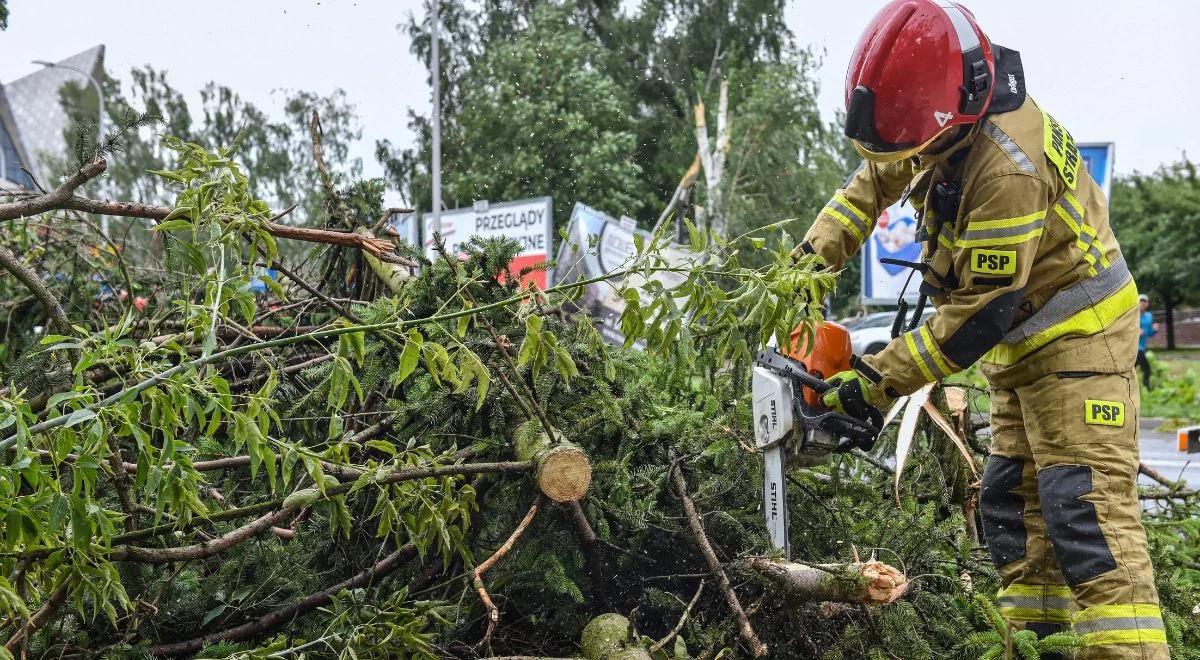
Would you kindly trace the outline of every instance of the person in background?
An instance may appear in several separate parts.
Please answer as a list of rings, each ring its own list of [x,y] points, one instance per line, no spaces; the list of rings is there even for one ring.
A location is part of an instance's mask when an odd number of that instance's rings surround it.
[[[1142,293],[1139,297],[1139,320],[1140,330],[1136,365],[1141,371],[1143,384],[1148,390],[1152,388],[1151,377],[1152,370],[1146,355],[1148,339],[1156,334],[1158,329],[1158,324],[1154,322],[1152,313],[1148,310],[1150,301],[1148,295]]]

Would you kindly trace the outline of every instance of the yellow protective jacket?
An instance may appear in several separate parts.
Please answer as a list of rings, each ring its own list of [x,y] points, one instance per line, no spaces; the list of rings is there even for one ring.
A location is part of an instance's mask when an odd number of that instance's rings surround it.
[[[874,402],[896,397],[964,369],[982,359],[984,373],[995,387],[1011,387],[1060,371],[1122,373],[1132,368],[1136,352],[1136,288],[1108,222],[1107,200],[1084,166],[1069,132],[1028,98],[1016,110],[987,116],[957,142],[936,156],[921,156],[894,163],[863,163],[818,215],[800,248],[817,254],[837,269],[862,246],[882,211],[905,195],[923,215],[923,261],[930,264],[921,284],[936,310],[923,325],[894,339],[881,353],[864,358],[861,372],[874,383],[870,393]],[[959,183],[958,210],[936,203],[935,187],[942,181]]]

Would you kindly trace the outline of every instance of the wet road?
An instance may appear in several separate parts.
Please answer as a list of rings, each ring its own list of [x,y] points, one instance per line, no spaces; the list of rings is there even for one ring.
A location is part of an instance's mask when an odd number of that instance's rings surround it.
[[[1142,462],[1159,472],[1168,479],[1184,479],[1192,489],[1200,489],[1200,453],[1188,454],[1178,451],[1175,432],[1165,433],[1153,430],[1160,424],[1159,420],[1146,419],[1142,421],[1140,432],[1140,449]],[[1159,485],[1143,475],[1139,479],[1139,483],[1149,486]]]

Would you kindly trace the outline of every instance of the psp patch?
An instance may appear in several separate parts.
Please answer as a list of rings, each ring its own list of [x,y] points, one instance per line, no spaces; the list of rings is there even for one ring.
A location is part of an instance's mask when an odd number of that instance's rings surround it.
[[[1116,401],[1094,400],[1085,400],[1084,418],[1086,424],[1120,427],[1124,427],[1125,417],[1125,408],[1124,403]]]
[[[971,270],[976,273],[992,275],[1011,275],[1016,273],[1017,252],[1011,250],[973,249],[971,256]]]

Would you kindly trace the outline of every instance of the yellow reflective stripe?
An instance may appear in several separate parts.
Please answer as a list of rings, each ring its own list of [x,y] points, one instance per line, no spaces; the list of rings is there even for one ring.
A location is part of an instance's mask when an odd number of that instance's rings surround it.
[[[1143,603],[1134,603],[1132,604],[1102,605],[1089,607],[1077,613],[1074,618],[1074,622],[1077,623],[1101,619],[1136,617],[1161,617],[1161,609],[1158,605]]]
[[[1080,628],[1079,632],[1086,646],[1150,643],[1166,643],[1165,631],[1161,617],[1161,610],[1157,605],[1141,603],[1120,605],[1106,605],[1089,607],[1074,615],[1074,625]]]
[[[1076,236],[1079,236],[1081,232],[1080,225],[1064,208],[1060,199],[1060,202],[1055,204],[1054,209],[1059,216],[1071,229]]]
[[[950,368],[940,351],[940,349],[934,341],[932,336],[927,326],[922,325],[919,330],[930,355],[933,359],[941,373],[941,377],[947,377],[957,371]]]
[[[928,383],[937,380],[931,372],[929,368],[925,363],[919,352],[911,333],[904,333],[905,342],[909,350],[914,362],[918,367]]]
[[[1030,224],[1045,218],[1045,211],[1039,211],[1019,217],[1012,218],[989,220],[973,220],[968,223],[967,230],[971,231],[1017,227]]]
[[[1149,629],[1136,629],[1134,630],[1114,630],[1083,634],[1082,636],[1084,646],[1094,646],[1128,644],[1167,644],[1165,630]]]
[[[865,236],[861,229],[849,218],[836,209],[828,206],[823,209],[823,213],[835,218],[848,228],[852,234],[856,237],[860,244],[865,240]]]
[[[1072,593],[1069,587],[1064,584],[1060,585],[1052,584],[1042,585],[1032,584],[1014,583],[996,593],[998,597],[1012,596],[1035,597],[1071,597]]]
[[[1013,621],[1059,623],[1069,624],[1071,620],[1070,610],[1018,607],[1006,607],[1000,606],[998,610],[1004,618]]]
[[[844,206],[860,219],[865,226],[870,227],[874,224],[864,213],[853,204],[842,194],[835,194],[833,199]]]
[[[944,233],[939,233],[938,238],[938,243],[947,249],[953,250],[955,246],[955,242],[951,239],[947,237]]]
[[[1066,191],[1062,197],[1063,200],[1073,208],[1080,217],[1085,217],[1085,210],[1081,204],[1071,191]]]
[[[1135,283],[1131,280],[1118,291],[1104,300],[1020,342],[997,344],[984,356],[984,360],[993,364],[1006,365],[1014,364],[1026,355],[1060,337],[1070,334],[1084,336],[1089,336],[1104,330],[1121,316],[1137,305],[1137,291]]]
[[[997,246],[1019,244],[1040,236],[1043,232],[1043,228],[1039,227],[1028,232],[1011,236],[973,239],[960,239],[955,242],[955,246],[962,247]]]

